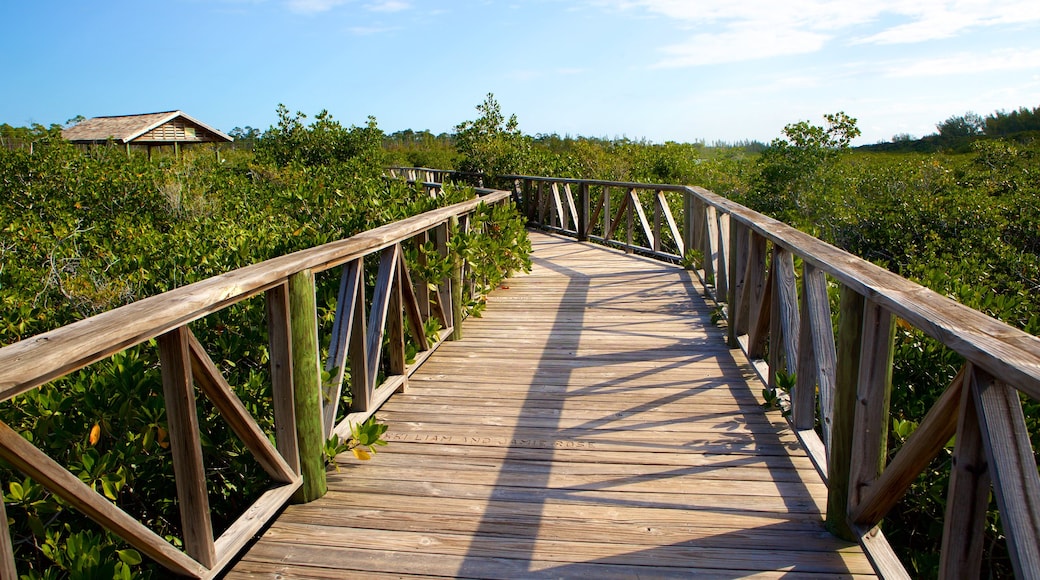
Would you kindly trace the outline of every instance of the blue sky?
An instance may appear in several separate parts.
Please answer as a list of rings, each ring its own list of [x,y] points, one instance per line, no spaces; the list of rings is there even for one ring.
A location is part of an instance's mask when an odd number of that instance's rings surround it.
[[[515,113],[525,134],[552,133],[665,141],[772,140],[789,123],[805,120],[822,123],[822,115],[842,110],[859,120],[860,144],[886,140],[901,132],[922,137],[951,115],[1040,106],[1040,0],[747,0],[735,3],[700,0],[112,0],[97,1],[9,0],[0,5],[4,34],[0,36],[0,121],[14,125],[63,123],[74,116],[116,115],[178,109],[226,131],[238,126],[270,127],[279,102],[310,115],[326,108],[341,123],[361,125],[372,114],[385,132],[408,129],[450,132],[458,122],[476,117],[475,107],[492,91],[506,113]]]

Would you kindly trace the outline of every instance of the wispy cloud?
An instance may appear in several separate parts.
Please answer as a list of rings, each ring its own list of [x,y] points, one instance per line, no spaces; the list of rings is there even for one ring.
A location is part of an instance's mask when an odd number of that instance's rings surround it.
[[[682,30],[693,31],[691,36],[662,46],[663,57],[655,66],[659,68],[687,67],[816,52],[838,39],[853,44],[902,44],[954,37],[979,28],[1013,24],[1034,24],[1040,22],[1040,3],[1035,0],[848,0],[748,0],[732,3],[709,0],[586,0],[594,6],[635,14],[668,18]]]
[[[889,64],[885,76],[892,78],[910,78],[973,74],[1002,71],[1023,70],[1040,70],[1040,50],[1012,50],[993,51],[987,54],[961,53],[945,57]]]
[[[356,36],[368,36],[393,32],[401,29],[400,27],[378,26],[356,26],[348,29],[350,33]]]
[[[380,12],[386,12],[390,13],[399,12],[409,9],[412,7],[410,3],[402,0],[380,0],[365,5],[365,8],[371,11]]]
[[[288,0],[286,4],[291,11],[303,14],[310,14],[326,12],[336,7],[350,2],[352,0]]]

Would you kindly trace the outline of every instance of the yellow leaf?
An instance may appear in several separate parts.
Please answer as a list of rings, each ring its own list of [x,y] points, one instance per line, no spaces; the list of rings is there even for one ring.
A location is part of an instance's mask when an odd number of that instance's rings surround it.
[[[101,433],[101,429],[99,423],[95,423],[92,428],[89,435],[89,443],[92,447],[97,444],[100,438]]]
[[[160,447],[165,449],[169,447],[169,442],[165,441],[167,435],[167,431],[161,427],[157,427],[157,442]]]
[[[351,450],[357,459],[362,460],[368,460],[372,457],[368,452],[363,449],[359,447],[356,447]]]

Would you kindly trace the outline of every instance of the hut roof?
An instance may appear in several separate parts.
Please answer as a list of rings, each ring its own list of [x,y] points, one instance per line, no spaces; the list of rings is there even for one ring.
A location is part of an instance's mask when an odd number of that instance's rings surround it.
[[[61,132],[64,138],[75,143],[92,143],[105,142],[110,139],[118,143],[156,144],[219,142],[229,142],[234,141],[230,136],[195,119],[180,111],[171,111],[133,115],[97,117],[85,120]]]

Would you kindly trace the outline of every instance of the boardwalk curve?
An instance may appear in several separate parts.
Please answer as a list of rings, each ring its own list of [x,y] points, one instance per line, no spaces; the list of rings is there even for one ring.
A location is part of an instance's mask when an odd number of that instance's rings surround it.
[[[532,232],[534,269],[493,292],[483,318],[468,320],[463,341],[445,343],[410,380],[407,391],[391,398],[378,415],[390,425],[387,450],[366,463],[340,456],[338,471],[329,474],[329,494],[315,502],[289,507],[226,576],[232,578],[278,575],[282,578],[319,578],[428,576],[490,578],[585,577],[749,577],[874,575],[859,546],[833,538],[822,525],[827,489],[781,416],[763,411],[747,362],[726,347],[723,331],[714,327],[697,278],[675,266],[547,234]]]

